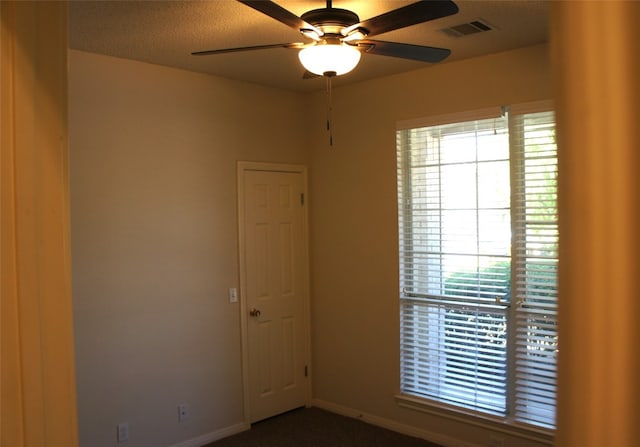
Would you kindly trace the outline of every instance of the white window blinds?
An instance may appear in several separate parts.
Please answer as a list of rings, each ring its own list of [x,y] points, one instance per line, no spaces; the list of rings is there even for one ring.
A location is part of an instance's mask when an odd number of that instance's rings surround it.
[[[514,329],[515,359],[515,394],[514,416],[516,420],[552,428],[555,418],[557,335],[557,277],[558,255],[557,178],[557,155],[554,116],[551,112],[511,115],[510,122],[514,192],[512,201],[513,235],[514,294],[516,300]]]
[[[556,335],[555,324],[557,233],[555,202],[555,145],[552,113],[493,118],[402,130],[397,132],[401,311],[401,390],[405,393],[541,426],[552,427],[554,416]]]

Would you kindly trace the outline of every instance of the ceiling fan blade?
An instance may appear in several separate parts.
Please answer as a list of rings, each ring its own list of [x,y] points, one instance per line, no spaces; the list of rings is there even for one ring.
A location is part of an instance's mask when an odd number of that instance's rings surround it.
[[[291,12],[275,3],[273,1],[263,0],[238,0],[239,2],[256,10],[296,30],[307,29],[317,30],[316,28]]]
[[[357,45],[358,48],[371,54],[409,59],[419,61],[433,63],[440,62],[450,55],[451,51],[448,49],[424,46],[365,39],[359,41]]]
[[[228,53],[245,51],[258,50],[277,48],[285,48],[298,49],[302,48],[307,45],[303,43],[284,43],[280,44],[273,44],[252,46],[232,48],[219,49],[213,50],[208,50],[193,52],[191,54],[196,56],[211,55]]]
[[[458,13],[458,7],[453,1],[447,0],[423,0],[418,2],[396,9],[361,22],[348,28],[350,29],[365,28],[368,32],[367,36],[372,36],[417,24],[440,18]],[[260,2],[250,2],[253,3],[262,3]]]

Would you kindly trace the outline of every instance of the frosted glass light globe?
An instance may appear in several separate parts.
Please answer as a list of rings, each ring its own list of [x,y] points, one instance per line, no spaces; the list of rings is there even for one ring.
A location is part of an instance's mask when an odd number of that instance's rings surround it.
[[[345,44],[316,44],[316,45],[304,48],[298,53],[299,59],[302,64],[308,71],[321,76],[330,73],[337,75],[345,74],[353,70],[359,62],[361,55],[360,51],[353,46]]]

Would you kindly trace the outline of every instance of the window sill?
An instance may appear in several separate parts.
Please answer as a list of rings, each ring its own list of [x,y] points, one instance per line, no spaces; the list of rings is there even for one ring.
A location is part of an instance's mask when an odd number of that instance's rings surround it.
[[[537,428],[523,424],[509,423],[502,418],[484,414],[462,408],[444,404],[403,393],[395,395],[396,404],[403,408],[430,414],[468,424],[484,429],[502,433],[507,435],[540,443],[542,444],[553,445],[554,431],[541,428]]]

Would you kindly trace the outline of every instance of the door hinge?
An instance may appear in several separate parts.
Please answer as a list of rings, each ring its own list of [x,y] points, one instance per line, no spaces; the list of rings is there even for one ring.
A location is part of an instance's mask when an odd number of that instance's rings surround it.
[[[305,365],[304,370],[304,376],[307,377],[308,377],[308,367],[309,366]]]

